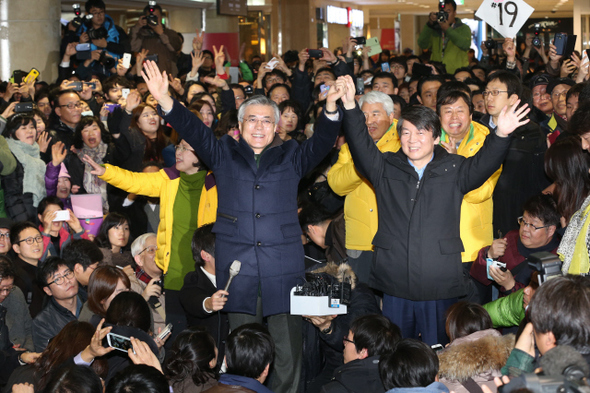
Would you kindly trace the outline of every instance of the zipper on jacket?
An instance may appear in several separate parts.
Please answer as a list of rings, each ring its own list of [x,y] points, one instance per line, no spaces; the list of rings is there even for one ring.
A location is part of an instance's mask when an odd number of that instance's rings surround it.
[[[230,220],[234,223],[237,222],[237,217],[232,216],[224,213],[220,213],[218,212],[217,214],[218,216],[226,218]]]
[[[416,191],[415,196],[412,200],[412,201],[414,204],[417,200],[418,195],[420,187],[421,181],[422,180],[418,180],[416,187]]]

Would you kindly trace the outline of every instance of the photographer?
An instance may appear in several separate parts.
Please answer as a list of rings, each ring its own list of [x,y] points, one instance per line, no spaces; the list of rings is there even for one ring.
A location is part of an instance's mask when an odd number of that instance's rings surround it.
[[[74,22],[70,22],[61,44],[61,50],[62,56],[66,51],[67,45],[71,43],[90,43],[90,51],[96,53],[89,67],[90,71],[89,74],[99,74],[107,76],[111,74],[111,67],[106,66],[105,61],[101,60],[111,56],[115,62],[126,52],[130,52],[130,47],[128,37],[124,30],[115,24],[112,18],[105,13],[105,3],[101,0],[89,0],[85,3],[86,17],[85,22],[78,27],[76,27]]]
[[[142,50],[148,50],[148,55],[158,55],[157,63],[160,69],[170,75],[176,77],[178,72],[176,64],[176,57],[182,46],[182,42],[176,31],[164,27],[162,23],[162,8],[158,5],[151,6],[147,5],[144,9],[145,16],[141,17],[133,28],[131,28],[131,48],[133,52],[138,52]]]
[[[431,49],[432,53],[431,57],[431,61],[436,62],[442,62],[446,67],[447,73],[453,73],[457,68],[468,67],[469,63],[467,51],[469,50],[471,42],[471,32],[469,26],[462,23],[460,19],[455,17],[456,13],[456,4],[454,0],[444,0],[444,7],[437,13],[430,13],[429,21],[423,29],[418,39],[418,45],[423,49]],[[439,7],[443,5],[443,0],[440,0]]]

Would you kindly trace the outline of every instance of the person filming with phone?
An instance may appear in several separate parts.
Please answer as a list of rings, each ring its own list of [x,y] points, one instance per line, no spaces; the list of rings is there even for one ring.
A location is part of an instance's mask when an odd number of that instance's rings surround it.
[[[455,0],[439,0],[439,11],[430,13],[429,20],[422,30],[418,40],[418,45],[423,49],[429,49],[432,51],[431,62],[442,62],[446,67],[446,72],[453,74],[456,69],[469,66],[468,53],[471,43],[471,31],[469,27],[456,17],[456,12],[457,6]]]

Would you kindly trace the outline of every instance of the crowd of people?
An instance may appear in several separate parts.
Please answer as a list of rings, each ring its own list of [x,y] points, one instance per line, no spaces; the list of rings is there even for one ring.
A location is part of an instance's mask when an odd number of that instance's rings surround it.
[[[128,33],[109,17],[103,0],[87,0],[85,14],[64,27],[58,81],[28,78],[0,83],[0,384],[4,392],[276,392],[280,393],[355,392],[495,392],[501,375],[515,378],[551,364],[551,353],[570,345],[583,364],[590,363],[590,282],[583,275],[590,272],[590,93],[588,56],[574,52],[569,59],[557,54],[555,45],[535,47],[531,37],[504,40],[500,50],[475,58],[454,0],[445,0],[446,19],[433,14],[420,36],[421,55],[381,53],[373,57],[351,36],[338,48],[321,48],[321,58],[312,58],[307,48],[272,55],[274,61],[239,51],[239,83],[229,83],[231,61],[223,45],[204,48],[202,32],[193,40],[191,54],[181,53],[182,35],[162,24],[162,8],[151,5]],[[350,286],[347,313],[338,315],[291,315],[290,292],[298,283],[316,279]],[[75,213],[79,195],[96,196],[100,222]],[[561,276],[548,280],[530,260],[549,257],[562,263]],[[242,262],[237,278],[230,280],[235,260]]]

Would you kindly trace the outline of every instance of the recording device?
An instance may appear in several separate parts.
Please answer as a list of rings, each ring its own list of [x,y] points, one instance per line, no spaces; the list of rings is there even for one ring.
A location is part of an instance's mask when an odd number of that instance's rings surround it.
[[[149,14],[146,18],[147,20],[147,24],[154,27],[158,25],[158,19],[157,15],[154,14],[155,11],[156,1],[150,1],[148,2],[149,6]]]
[[[130,92],[130,89],[128,88],[123,88],[122,91],[122,98],[127,99],[128,96]]]
[[[97,89],[96,88],[96,83],[94,82],[83,82],[85,86],[86,85],[88,86],[93,90]]]
[[[67,210],[60,210],[55,212],[55,216],[52,222],[66,221],[70,220],[70,212]]]
[[[156,296],[151,296],[148,301],[148,304],[151,306],[155,309],[161,306],[161,304],[158,297]],[[161,279],[153,282],[155,284],[161,287],[163,291],[163,283]],[[111,113],[113,112],[111,111],[110,111]],[[109,105],[111,104],[106,104]],[[113,109],[114,111],[114,106]]]
[[[24,102],[20,103],[17,103],[14,108],[14,112],[17,113],[33,112],[33,103],[31,102]]]
[[[567,345],[558,345],[545,353],[540,360],[540,364],[543,372],[538,374],[532,373],[528,373],[516,378],[512,378],[509,383],[498,388],[498,393],[509,393],[517,391],[528,391],[536,393],[552,393],[556,392],[565,393],[590,393],[590,387],[586,382],[585,378],[588,374],[589,368],[587,363],[579,352],[572,347]]]
[[[362,36],[360,37],[353,37],[353,41],[354,40],[356,41],[356,45],[365,45],[366,43],[366,37]]]
[[[298,285],[295,287],[294,296],[320,297],[324,296],[328,296],[328,303],[331,308],[334,305],[349,305],[351,296],[351,282],[349,281],[341,282],[336,278],[326,273],[306,273],[305,281],[302,285]]]
[[[415,62],[412,67],[412,75],[417,77],[428,76],[432,74],[432,69],[426,65],[421,63]]]
[[[86,60],[91,58],[91,44],[89,43],[84,43],[80,44],[77,44],[75,48],[76,48],[76,58],[79,60]]]
[[[80,4],[76,3],[72,5],[72,6],[75,16],[73,20],[71,22],[72,26],[74,26],[76,30],[84,23],[84,19],[81,15],[81,11]]]
[[[562,275],[562,267],[563,263],[558,256],[548,252],[538,252],[530,255],[528,259],[528,265],[533,269],[539,272],[538,277],[539,285],[541,285],[548,280]]]
[[[241,267],[241,262],[237,260],[234,260],[230,266],[229,271],[229,278],[224,289],[226,291],[228,291],[230,285],[235,276],[239,274]]]
[[[158,338],[161,340],[165,339],[171,332],[173,326],[170,322],[162,331],[157,337]]]
[[[381,68],[383,72],[391,72],[390,66],[389,63],[381,63]]]
[[[123,352],[128,352],[128,349],[132,348],[132,344],[129,337],[122,336],[114,333],[107,333],[107,340],[108,346],[116,349]]]
[[[103,50],[100,55],[98,62],[105,66],[108,69],[115,68],[116,66],[116,60],[112,57],[106,55],[106,50]]]
[[[310,58],[315,59],[319,59],[323,56],[323,52],[321,50],[317,49],[307,49],[308,55],[309,53]]]
[[[486,48],[486,49],[491,50],[497,48],[497,41],[492,38],[490,38],[485,41],[484,40],[484,44]]]
[[[11,80],[12,83],[20,85],[25,77],[26,76],[24,72],[20,70],[15,70],[12,75]]]
[[[77,81],[73,81],[75,82],[70,82],[69,87],[74,91],[80,92],[83,91],[83,82]]]
[[[123,58],[122,66],[125,68],[129,68],[130,66],[131,58],[131,54],[129,53],[124,53]]]
[[[159,59],[158,56],[158,54],[152,54],[154,55],[150,55],[146,56],[144,61],[152,61],[156,63],[157,64]]]
[[[244,87],[244,88],[246,95],[251,96],[253,93],[253,89],[252,85],[248,85]]]
[[[537,48],[541,48],[542,46],[542,40],[540,35],[541,27],[540,29],[540,24],[536,23],[534,26],[534,36],[532,40],[532,45]]]
[[[327,94],[327,93],[330,88],[331,87],[325,84],[321,84],[323,85],[320,85],[320,91],[321,95]]]
[[[120,108],[121,106],[120,104],[116,104],[108,103],[110,104],[105,104],[105,110],[106,108],[109,112],[110,113],[114,113],[112,112],[116,109],[114,108]]]
[[[274,57],[268,62],[266,67],[272,70],[279,64],[279,60],[275,57]]]
[[[449,14],[444,10],[445,6],[445,0],[439,0],[438,7],[439,5],[439,10],[436,14],[437,21],[440,22],[446,22],[448,19]]]
[[[40,74],[38,70],[34,68],[31,69],[31,70],[24,79],[23,81],[26,83],[33,80],[34,81],[39,75]]]
[[[361,78],[357,78],[356,81],[356,95],[363,95],[364,93],[364,80]]]
[[[105,39],[108,37],[108,33],[107,29],[103,26],[102,26],[98,28],[92,28],[88,29],[87,33],[90,40],[94,40]]]
[[[77,44],[75,47],[77,52],[79,52],[90,51],[91,49],[90,43],[84,43],[80,44]]]
[[[569,35],[565,33],[555,33],[554,44],[556,48],[556,54],[564,57],[565,58],[569,58],[573,52],[575,44],[577,39],[577,35]]]

